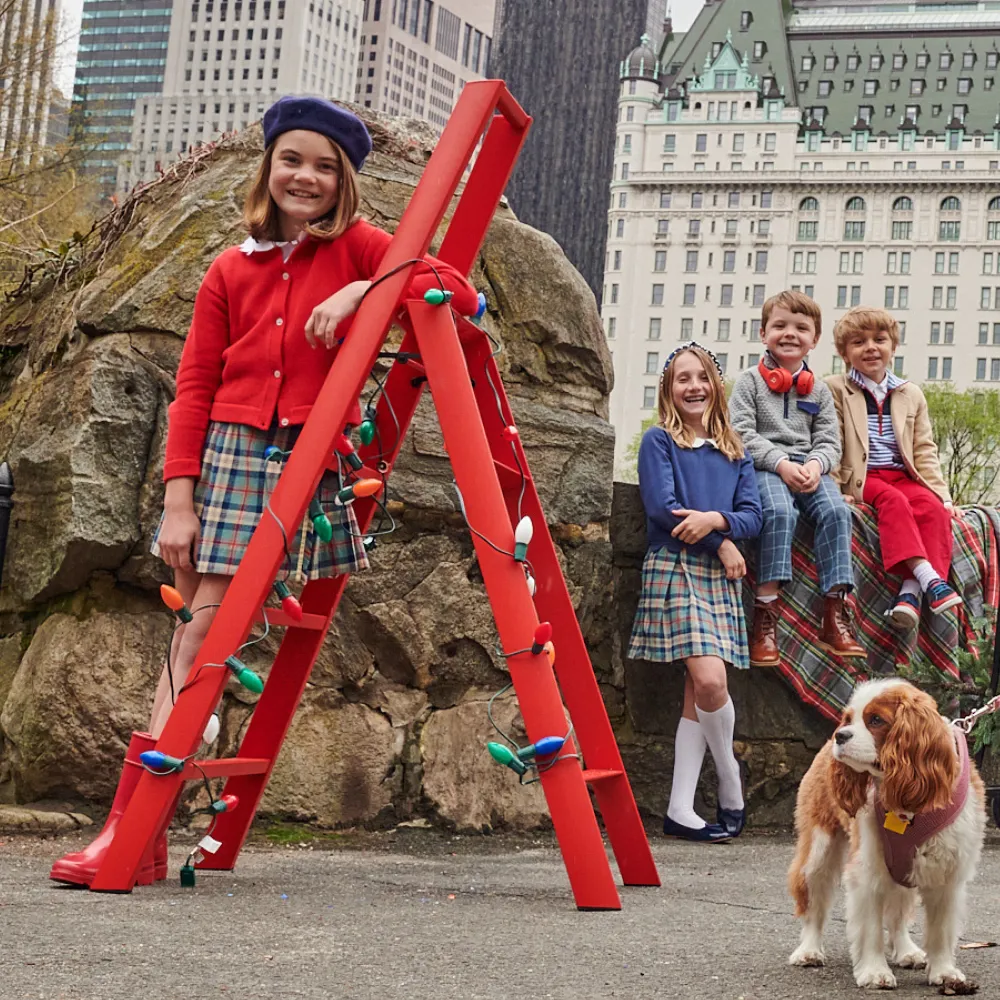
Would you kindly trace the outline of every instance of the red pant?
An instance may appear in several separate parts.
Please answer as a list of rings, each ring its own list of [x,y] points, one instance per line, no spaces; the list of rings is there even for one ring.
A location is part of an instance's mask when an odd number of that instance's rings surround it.
[[[927,559],[942,579],[948,579],[953,542],[950,513],[935,493],[913,479],[903,470],[868,470],[863,495],[864,502],[874,506],[878,522],[883,563],[887,571],[907,577],[911,575],[903,563],[912,558]]]

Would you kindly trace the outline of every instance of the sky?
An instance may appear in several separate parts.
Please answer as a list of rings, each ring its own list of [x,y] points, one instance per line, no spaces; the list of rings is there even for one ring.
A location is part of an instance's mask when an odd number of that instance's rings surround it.
[[[57,83],[65,96],[71,96],[81,14],[84,0],[62,0],[64,23],[63,38],[67,41],[62,45],[57,74]],[[671,0],[670,6],[673,17],[675,31],[684,31],[690,26],[705,0]],[[451,4],[457,13],[461,6],[461,0],[451,0]]]

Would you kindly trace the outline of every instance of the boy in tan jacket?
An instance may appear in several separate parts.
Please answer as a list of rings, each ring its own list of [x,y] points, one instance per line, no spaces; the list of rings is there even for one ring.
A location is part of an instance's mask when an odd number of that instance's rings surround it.
[[[863,502],[876,508],[883,563],[888,572],[903,576],[902,588],[887,616],[900,629],[915,627],[919,620],[921,590],[926,594],[930,611],[936,615],[961,603],[961,598],[947,582],[951,559],[954,508],[942,473],[925,398],[919,387],[894,375],[890,366],[899,341],[899,323],[884,309],[859,307],[849,310],[834,327],[834,340],[837,351],[848,366],[848,374],[828,377],[840,423],[843,442],[842,464],[834,474],[848,502]]]

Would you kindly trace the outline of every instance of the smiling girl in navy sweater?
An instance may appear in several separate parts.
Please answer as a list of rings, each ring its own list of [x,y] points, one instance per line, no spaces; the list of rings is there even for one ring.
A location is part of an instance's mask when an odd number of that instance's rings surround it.
[[[265,153],[243,211],[248,240],[223,252],[210,266],[196,298],[193,321],[183,349],[169,421],[164,470],[166,503],[152,549],[174,570],[175,586],[196,617],[176,631],[171,652],[173,689],[181,688],[253,533],[281,467],[265,461],[264,452],[271,445],[288,452],[307,418],[336,354],[339,325],[358,310],[392,238],[357,216],[360,199],[357,176],[373,144],[360,118],[328,101],[307,97],[285,97],[270,108],[264,118]],[[295,564],[287,567],[298,579],[334,576],[368,567],[352,510],[332,502],[340,483],[330,470],[322,478],[317,497],[326,511],[339,513],[333,544],[323,544],[308,521],[288,544]],[[50,875],[56,881],[90,885],[139,778],[138,755],[154,746],[172,707],[171,684],[164,670],[154,701],[150,733],[133,733],[109,819],[101,835],[85,850],[59,859]],[[478,308],[477,293],[459,272],[435,258],[426,258],[439,274],[457,312],[472,316]],[[166,839],[163,835],[138,874],[140,885],[166,876]],[[418,268],[406,297],[418,297],[438,283],[429,268]],[[357,403],[348,423],[361,422]]]
[[[746,820],[740,769],[732,748],[735,714],[727,686],[726,663],[740,669],[749,667],[740,585],[746,565],[734,541],[756,537],[762,525],[761,507],[753,466],[729,421],[721,369],[714,355],[692,341],[676,349],[666,360],[658,394],[659,423],[645,432],[639,450],[639,486],[647,518],[648,546],[643,566],[642,592],[634,623],[629,654],[630,658],[684,664],[686,671],[683,713],[676,733],[673,779],[664,828],[666,834],[711,843],[739,835]],[[694,799],[706,746],[711,750],[719,778],[717,824],[706,824],[694,810]]]

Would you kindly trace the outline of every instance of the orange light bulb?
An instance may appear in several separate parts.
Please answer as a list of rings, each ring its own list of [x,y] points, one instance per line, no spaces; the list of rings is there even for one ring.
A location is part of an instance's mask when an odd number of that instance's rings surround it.
[[[354,493],[355,497],[366,497],[371,496],[378,492],[382,487],[382,480],[371,478],[369,479],[363,479],[353,484],[352,488]]]
[[[554,667],[555,659],[555,654],[554,643],[550,640],[544,644],[543,648],[549,661],[550,668]]]
[[[178,612],[186,605],[180,593],[174,588],[168,585],[162,585],[160,589],[160,593],[162,601],[171,611]]]

